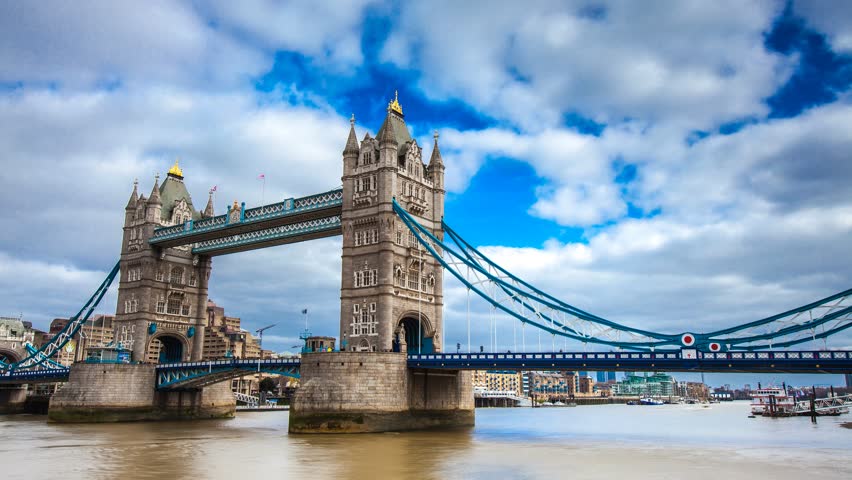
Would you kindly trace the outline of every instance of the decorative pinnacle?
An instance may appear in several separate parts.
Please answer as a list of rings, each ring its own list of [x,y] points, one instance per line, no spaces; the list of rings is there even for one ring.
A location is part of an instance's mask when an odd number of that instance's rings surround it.
[[[437,143],[439,137],[439,133],[438,130],[434,130],[433,137],[436,143]]]
[[[401,115],[403,115],[402,107],[398,101],[398,92],[399,91],[395,90],[395,97],[393,101],[389,102],[388,107],[388,111],[392,110],[400,114]]]
[[[350,119],[350,124],[353,128],[354,127],[355,121],[355,116],[353,112]]]

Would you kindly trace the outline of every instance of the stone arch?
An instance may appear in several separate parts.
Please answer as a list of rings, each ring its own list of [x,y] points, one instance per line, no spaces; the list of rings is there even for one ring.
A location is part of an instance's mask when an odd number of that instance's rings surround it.
[[[15,363],[21,361],[23,358],[22,352],[17,351],[10,349],[4,348],[0,348],[0,362],[7,364]]]
[[[148,363],[169,363],[185,361],[188,357],[188,350],[189,342],[186,337],[176,332],[165,332],[156,334],[149,339],[146,356]]]
[[[434,352],[434,342],[435,330],[429,317],[422,313],[415,311],[408,311],[401,315],[396,324],[395,332],[401,325],[405,330],[405,338],[406,348],[408,353],[430,353]],[[394,350],[399,349],[395,345]],[[418,326],[420,331],[418,333]]]
[[[361,339],[358,345],[358,351],[361,352],[366,352],[370,350],[370,346],[368,340],[366,339]]]

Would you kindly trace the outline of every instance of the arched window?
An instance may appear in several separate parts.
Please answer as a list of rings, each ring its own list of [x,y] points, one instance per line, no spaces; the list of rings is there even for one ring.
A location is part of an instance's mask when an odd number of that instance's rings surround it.
[[[173,267],[170,273],[170,284],[181,285],[183,284],[183,267]]]

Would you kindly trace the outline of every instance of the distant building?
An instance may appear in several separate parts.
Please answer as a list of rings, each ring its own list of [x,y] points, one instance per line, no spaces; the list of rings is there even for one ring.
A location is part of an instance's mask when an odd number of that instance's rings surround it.
[[[852,388],[852,374],[846,374],[845,377],[846,388]]]
[[[114,326],[115,316],[98,314],[89,319],[64,347],[56,353],[52,360],[69,367],[72,363],[86,360],[88,348],[106,346],[114,341]],[[42,332],[37,336],[35,344],[41,346],[48,342],[66,327],[70,320],[66,318],[56,318],[51,323],[48,332]]]
[[[682,381],[677,383],[677,395],[686,398],[704,401],[709,399],[710,393],[708,386],[700,382],[690,382]]]
[[[628,374],[623,381],[616,383],[613,389],[614,396],[672,396],[676,394],[676,382],[671,376],[664,373],[655,373],[649,376],[646,374],[643,376],[632,374]]]
[[[223,308],[208,299],[207,308],[207,316],[208,322],[204,334],[204,341],[203,358],[209,360],[228,358],[265,358],[260,346],[251,333],[241,329],[241,319],[237,317],[229,317],[225,315]],[[267,357],[271,352],[265,351]]]
[[[541,395],[547,396],[552,395],[557,395],[572,396],[579,393],[579,376],[577,372],[529,372],[530,384],[530,396]]]
[[[474,388],[480,388],[488,391],[501,392],[512,392],[518,396],[524,396],[523,385],[523,375],[519,372],[512,371],[484,370],[478,370],[473,372],[472,380]]]
[[[588,376],[579,376],[579,393],[584,394],[592,394],[594,391],[595,380],[592,377],[587,375]]]
[[[616,380],[616,372],[612,371],[611,372],[603,371],[597,371],[596,374],[596,383],[615,382]]]

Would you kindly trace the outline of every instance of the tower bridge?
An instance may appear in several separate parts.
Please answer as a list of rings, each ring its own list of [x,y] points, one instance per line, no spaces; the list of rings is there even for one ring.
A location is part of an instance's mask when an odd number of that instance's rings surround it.
[[[197,211],[185,186],[183,171],[176,161],[161,184],[158,176],[147,198],[135,185],[126,206],[119,261],[88,301],[56,337],[36,351],[6,355],[0,367],[0,386],[68,379],[68,383],[51,399],[50,416],[57,421],[155,420],[173,418],[207,418],[233,415],[234,400],[224,380],[257,371],[300,377],[301,385],[292,404],[290,426],[292,432],[330,432],[379,431],[473,424],[471,368],[788,372],[835,373],[852,371],[852,353],[778,350],[834,335],[852,326],[852,289],[779,314],[713,332],[655,332],[614,322],[583,310],[542,291],[508,271],[468,243],[444,221],[444,167],[436,132],[427,163],[423,148],[410,136],[398,98],[394,98],[376,135],[356,138],[354,115],[342,157],[342,188],[251,208],[235,201],[223,214],[215,215],[211,192],[205,208]],[[342,236],[340,307],[340,352],[304,354],[301,359],[202,361],[208,288],[214,257],[337,235]],[[457,278],[469,291],[519,324],[583,345],[595,344],[611,352],[442,353],[444,271]],[[130,364],[75,364],[69,369],[58,368],[49,360],[82,327],[115,279],[119,278],[115,339],[130,352]]]

